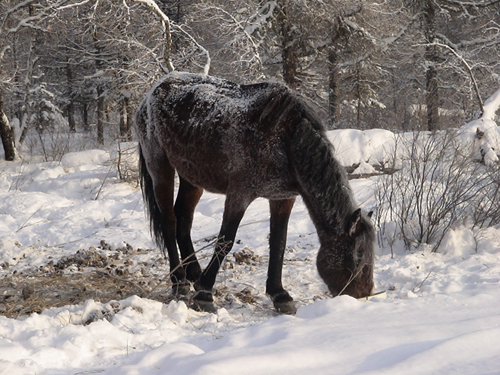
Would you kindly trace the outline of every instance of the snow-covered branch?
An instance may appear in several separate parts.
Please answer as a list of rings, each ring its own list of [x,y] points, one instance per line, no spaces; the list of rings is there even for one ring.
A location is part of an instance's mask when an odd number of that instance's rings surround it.
[[[182,26],[175,24],[173,24],[174,27],[183,33],[186,37],[192,41],[192,43],[196,45],[205,55],[207,60],[205,65],[204,66],[204,73],[202,74],[208,75],[211,63],[211,58],[208,50],[198,43],[194,37],[192,35],[182,28]]]
[[[7,51],[11,49],[12,48],[8,45],[6,46],[4,46],[0,51],[0,65],[1,67],[1,63],[3,60],[4,56]],[[0,70],[1,72],[1,68]]]
[[[24,28],[30,28],[34,30],[42,31],[46,31],[41,27],[35,24],[34,23],[34,22],[39,21],[43,19],[43,15],[38,15],[36,16],[30,17],[20,20],[16,26],[7,30],[6,31],[6,35],[9,35],[17,33],[20,30]]]
[[[388,46],[396,42],[400,39],[405,35],[406,35],[408,31],[413,24],[420,19],[422,13],[415,13],[411,18],[406,24],[404,24],[396,34],[390,37],[387,37],[381,40],[383,45],[382,48],[384,50],[388,48]]]
[[[483,101],[480,94],[477,82],[470,66],[466,60],[454,49],[448,45],[443,43],[437,42],[426,44],[424,46],[436,46],[447,49],[449,51],[456,57],[460,60],[460,62],[464,65],[468,72],[471,80],[473,84],[474,89],[481,111],[484,112],[484,108]]]
[[[37,23],[39,23],[52,15],[54,11],[58,10],[64,4],[69,0],[57,0],[49,3],[43,6],[37,7],[36,14],[22,18],[13,26],[7,29],[6,26],[9,18],[23,9],[40,3],[40,0],[26,0],[7,10],[1,22],[0,31],[0,37],[5,41],[7,37],[20,31],[21,29],[30,28],[35,30],[44,31],[44,29]]]
[[[164,58],[166,66],[169,71],[174,71],[175,69],[172,63],[171,58],[171,49],[172,43],[171,34],[170,30],[171,22],[169,18],[158,6],[154,0],[130,0],[136,3],[143,4],[157,16],[159,17],[162,23],[164,29],[166,42],[164,53]]]
[[[256,15],[250,18],[250,22],[245,29],[248,34],[251,35],[258,29],[265,25],[268,21],[273,15],[277,5],[276,1],[269,1],[263,5],[259,10]]]
[[[172,44],[171,33],[171,27],[174,27],[185,35],[189,39],[205,54],[206,58],[206,63],[204,67],[204,74],[208,75],[209,69],[210,69],[211,59],[208,50],[198,43],[194,37],[179,25],[173,24],[169,18],[159,7],[154,0],[129,0],[131,1],[140,4],[144,5],[154,14],[159,17],[164,29],[166,43],[164,51],[164,58],[166,66],[168,71],[174,71],[175,69],[172,62],[171,55],[171,48]]]
[[[232,14],[225,10],[220,7],[210,6],[205,9],[210,10],[214,10],[223,14],[229,18],[238,29],[242,32],[244,36],[248,41],[251,47],[254,56],[258,63],[259,70],[262,70],[262,61],[259,54],[259,46],[251,35],[252,31],[254,31],[258,28],[248,27],[250,26],[244,26],[241,21],[237,20]],[[274,7],[270,5],[270,9],[274,9]]]
[[[478,1],[467,1],[451,0],[447,0],[449,3],[461,6],[480,7],[485,7],[500,3],[500,0],[496,0]]]
[[[22,2],[21,2],[13,7],[6,11],[2,24],[2,28],[0,28],[0,30],[2,30],[5,23],[9,18],[12,14],[14,14],[20,10],[35,3],[39,1],[40,0],[26,0]]]
[[[72,8],[81,6],[89,3],[92,0],[84,0],[78,3],[72,3],[60,6],[56,9],[60,10],[63,10]]]

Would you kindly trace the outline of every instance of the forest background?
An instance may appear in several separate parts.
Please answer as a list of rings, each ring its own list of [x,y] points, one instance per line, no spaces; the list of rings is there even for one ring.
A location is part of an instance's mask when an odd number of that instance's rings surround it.
[[[240,83],[273,80],[282,81],[305,96],[316,105],[328,128],[389,129],[393,131],[432,130],[458,127],[480,116],[483,108],[483,97],[488,97],[499,88],[500,0],[382,0],[378,1],[312,0],[204,0],[73,0],[1,0],[0,5],[0,131],[7,161],[15,159],[16,149],[24,145],[26,150],[42,149],[46,160],[58,160],[66,151],[122,140],[130,140],[134,110],[144,94],[157,79],[172,69],[194,72],[205,72]],[[79,144],[74,144],[75,134],[79,135]]]

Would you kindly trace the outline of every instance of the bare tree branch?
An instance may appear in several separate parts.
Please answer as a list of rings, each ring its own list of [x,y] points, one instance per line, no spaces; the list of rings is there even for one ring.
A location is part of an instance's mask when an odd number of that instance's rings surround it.
[[[479,2],[475,1],[467,1],[451,0],[447,0],[449,3],[458,5],[462,6],[481,7],[487,7],[495,4],[500,3],[500,0],[496,0],[480,1]]]
[[[209,53],[207,49],[200,45],[192,35],[183,29],[180,25],[174,24],[173,25],[173,26],[183,33],[186,36],[205,54],[207,60],[205,65],[204,68],[204,75],[208,75],[211,63],[211,58]]]
[[[210,6],[212,7],[208,7],[205,9],[212,9],[220,12],[224,14],[231,19],[236,26],[243,32],[243,34],[249,42],[251,46],[254,57],[256,58],[258,62],[259,70],[262,70],[262,61],[260,57],[258,49],[259,47],[247,30],[247,28],[231,14],[225,10],[220,7]]]
[[[161,19],[162,25],[164,29],[166,45],[164,51],[164,60],[168,71],[175,71],[171,58],[171,51],[172,43],[171,34],[170,30],[171,22],[167,15],[160,9],[154,0],[130,0],[134,2],[145,5],[148,8],[156,15]]]
[[[433,42],[435,43],[425,44],[425,46],[436,46],[444,48],[451,52],[454,56],[458,58],[467,70],[471,79],[478,102],[481,112],[484,112],[484,104],[480,94],[477,82],[470,66],[466,60],[456,51],[451,47],[446,44],[438,42]]]

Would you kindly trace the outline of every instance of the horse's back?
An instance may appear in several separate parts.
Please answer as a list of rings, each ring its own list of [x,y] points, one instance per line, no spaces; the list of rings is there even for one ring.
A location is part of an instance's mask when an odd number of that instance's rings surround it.
[[[189,73],[171,73],[152,89],[143,104],[142,113],[148,119],[142,126],[147,129],[139,129],[139,133],[157,143],[165,152],[170,162],[179,174],[196,186],[219,193],[226,193],[234,184],[245,185],[252,189],[255,195],[270,198],[288,197],[296,194],[293,184],[287,152],[285,124],[279,124],[274,113],[278,109],[274,107],[288,90],[284,85],[266,82],[249,85],[240,85],[221,79]]]

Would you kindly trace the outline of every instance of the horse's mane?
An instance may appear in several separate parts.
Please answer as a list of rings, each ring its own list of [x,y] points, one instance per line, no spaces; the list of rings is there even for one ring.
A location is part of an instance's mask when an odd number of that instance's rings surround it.
[[[334,148],[326,136],[324,128],[320,120],[310,111],[308,106],[304,103],[304,107],[299,106],[300,120],[294,128],[290,142],[291,157],[300,182],[304,191],[300,192],[310,212],[312,218],[318,228],[325,227],[335,230],[338,234],[346,228],[346,222],[351,216],[356,207],[354,199],[345,170],[334,157]],[[323,207],[317,210],[326,213],[326,217],[315,210],[320,201]]]
[[[265,85],[270,89],[264,103],[255,103],[260,113],[260,123],[271,123],[275,122],[278,126],[285,122],[289,124],[298,124],[306,120],[315,131],[324,133],[325,129],[321,120],[316,114],[317,110],[313,109],[311,104],[307,102],[301,97],[284,85],[276,83],[266,83]],[[276,119],[276,114],[280,115]]]
[[[251,86],[266,94],[259,97],[254,101],[253,106],[260,116],[258,120],[262,125],[271,124],[284,130],[285,136],[288,140],[288,148],[289,156],[302,189],[301,193],[315,223],[318,228],[327,227],[329,232],[333,229],[338,233],[343,231],[356,206],[345,170],[334,157],[334,148],[326,136],[324,125],[317,115],[317,111],[304,99],[282,84],[274,83],[265,83]],[[329,207],[318,207],[319,202]],[[326,217],[318,212],[327,213]],[[253,113],[250,107],[249,113]]]

